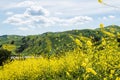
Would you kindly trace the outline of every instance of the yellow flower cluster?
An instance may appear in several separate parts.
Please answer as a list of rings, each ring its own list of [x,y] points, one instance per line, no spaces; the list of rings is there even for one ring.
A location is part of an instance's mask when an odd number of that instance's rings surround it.
[[[93,46],[92,45],[91,41],[87,41],[87,45],[89,46]]]
[[[5,44],[1,47],[4,49],[9,50],[7,51],[12,51],[16,49],[16,46],[14,45],[9,44]]]
[[[79,39],[75,39],[75,42],[78,46],[82,46],[82,44]]]
[[[100,3],[104,2],[102,0],[98,0],[99,4]]]
[[[95,75],[98,74],[91,68],[87,68],[86,70],[89,74],[90,72]]]
[[[103,27],[104,29],[104,24],[102,22],[100,25],[101,30]]]
[[[66,52],[62,55],[56,57],[56,55],[48,58],[47,57],[33,58],[22,60],[15,60],[5,65],[0,67],[0,80],[94,80],[120,80],[120,75],[119,71],[120,65],[120,51],[119,49],[120,47],[118,46],[119,42],[117,42],[116,38],[112,38],[108,36],[107,38],[103,36],[99,43],[100,44],[95,44],[98,46],[94,46],[95,43],[92,43],[91,40],[85,37],[78,37],[74,39],[75,38],[71,36],[71,37],[78,46],[83,46],[83,48],[78,51],[77,47],[72,51]],[[104,27],[103,23],[102,25],[101,23],[101,27]],[[85,45],[82,43],[83,41],[85,44]],[[85,47],[89,45],[90,47]],[[119,38],[119,35],[118,36]],[[95,48],[92,48],[93,47]]]
[[[38,78],[37,80],[41,78],[42,79],[46,78],[45,77],[50,75],[51,73],[53,76],[62,72],[63,72],[63,69],[66,73],[66,75],[70,77],[70,73],[69,72],[77,71],[79,67],[81,60],[82,62],[82,58],[80,58],[80,55],[82,54],[66,54],[66,56],[61,56],[60,58],[56,58],[54,57],[49,59],[41,57],[39,58],[33,58],[27,59],[22,61],[16,60],[8,64],[5,64],[3,69],[0,70],[0,80],[2,79],[3,80],[19,80],[27,78],[27,79],[32,80],[36,80],[34,79]]]

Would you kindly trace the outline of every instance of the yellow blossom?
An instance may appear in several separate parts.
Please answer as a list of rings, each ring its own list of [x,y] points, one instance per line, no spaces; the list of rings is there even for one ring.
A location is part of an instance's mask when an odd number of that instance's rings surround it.
[[[104,24],[102,22],[100,25],[100,28],[104,28]]]
[[[70,77],[70,73],[68,72],[66,72],[67,76]]]
[[[120,80],[120,77],[118,77],[114,80]]]
[[[105,80],[107,80],[107,78],[102,79]]]
[[[100,3],[104,2],[102,0],[98,0],[99,4]]]
[[[108,76],[111,78],[113,78],[113,75],[111,74]]]
[[[89,46],[93,46],[92,45],[91,41],[87,41],[87,45]]]
[[[78,46],[82,46],[82,44],[79,39],[75,39],[75,42]]]
[[[115,70],[111,70],[110,73],[113,74],[114,74]]]
[[[82,65],[82,67],[86,67],[87,64],[86,63],[82,63],[81,67]]]
[[[87,68],[86,70],[89,74],[90,72],[95,75],[98,74],[91,68]]]

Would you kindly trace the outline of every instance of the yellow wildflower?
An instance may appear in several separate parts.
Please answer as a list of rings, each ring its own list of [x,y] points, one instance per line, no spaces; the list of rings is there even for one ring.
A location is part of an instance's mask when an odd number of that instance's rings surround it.
[[[120,80],[120,77],[117,77],[116,80]]]
[[[66,71],[67,76],[70,77],[70,73]]]
[[[115,70],[111,70],[110,73],[113,74],[114,74]]]
[[[81,67],[82,65],[82,67],[86,67],[87,64],[86,63],[82,63]]]
[[[93,46],[92,45],[91,41],[87,41],[87,45],[89,46]]]
[[[85,60],[85,63],[87,63],[89,62],[88,58],[85,58],[84,62]]]
[[[108,76],[111,78],[113,78],[113,75],[111,74]]]
[[[86,70],[89,74],[90,72],[95,75],[98,74],[91,68],[87,68]]]
[[[98,0],[99,4],[100,3],[104,2],[102,0]]]
[[[104,38],[102,38],[102,45],[106,45],[106,42]]]
[[[82,44],[79,39],[75,39],[75,42],[78,46],[82,46]]]
[[[107,80],[107,78],[102,79],[105,80]]]
[[[104,28],[104,24],[102,22],[100,25],[100,28]]]

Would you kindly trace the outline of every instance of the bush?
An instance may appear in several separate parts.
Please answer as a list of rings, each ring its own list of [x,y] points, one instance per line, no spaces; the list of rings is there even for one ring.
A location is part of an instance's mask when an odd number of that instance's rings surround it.
[[[10,58],[11,52],[4,49],[0,49],[0,66],[3,65],[3,61],[4,62]]]

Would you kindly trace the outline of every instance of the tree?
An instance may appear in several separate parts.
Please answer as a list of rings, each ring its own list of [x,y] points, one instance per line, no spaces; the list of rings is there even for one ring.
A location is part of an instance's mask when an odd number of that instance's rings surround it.
[[[11,55],[11,51],[8,51],[4,49],[0,49],[0,66],[4,64],[2,63],[9,59]]]
[[[10,44],[14,44],[15,42],[13,39],[10,43]]]

